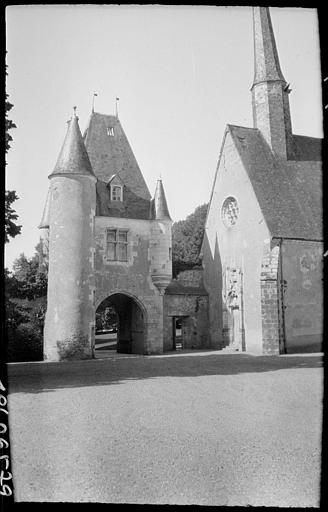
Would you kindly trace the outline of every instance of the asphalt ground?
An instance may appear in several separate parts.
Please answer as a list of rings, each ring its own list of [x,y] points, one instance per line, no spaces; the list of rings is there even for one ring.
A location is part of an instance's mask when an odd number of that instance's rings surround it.
[[[283,356],[252,356],[245,354],[226,354],[216,351],[180,351],[175,354],[159,356],[140,356],[117,354],[109,358],[86,361],[55,363],[17,363],[8,365],[9,393],[8,400],[11,449],[15,501],[52,502],[82,502],[113,503],[301,507],[319,507],[323,381],[322,354]]]

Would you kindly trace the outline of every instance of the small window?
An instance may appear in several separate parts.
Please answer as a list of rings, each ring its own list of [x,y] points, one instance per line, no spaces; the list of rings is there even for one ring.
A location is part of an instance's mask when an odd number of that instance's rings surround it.
[[[123,190],[121,186],[118,186],[115,185],[111,186],[111,200],[114,201],[123,201]]]
[[[114,129],[113,127],[109,127],[108,126],[107,131],[108,136],[114,136]]]
[[[113,261],[127,261],[127,249],[128,243],[127,234],[129,233],[125,230],[112,229],[114,230],[107,230],[107,259]]]

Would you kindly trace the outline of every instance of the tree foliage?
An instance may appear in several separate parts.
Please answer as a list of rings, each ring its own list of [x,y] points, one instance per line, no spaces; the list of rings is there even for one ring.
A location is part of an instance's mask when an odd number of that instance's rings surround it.
[[[14,261],[13,266],[13,282],[12,286],[15,286],[16,297],[23,299],[34,300],[39,297],[45,296],[47,292],[47,273],[45,268],[40,266],[39,259],[39,255],[35,254],[32,258],[29,259],[22,253],[19,258]]]
[[[36,247],[37,253],[31,258],[27,258],[23,253],[14,261],[12,273],[5,268],[6,327],[8,344],[7,353],[7,361],[39,360],[42,359],[42,345],[44,320],[46,311],[47,291],[47,269],[46,265],[42,264],[41,253],[42,245],[38,244]]]
[[[8,131],[16,127],[15,123],[10,119],[8,119],[8,114],[13,107],[13,103],[12,105],[8,100],[9,96],[6,92],[5,109],[5,148],[6,154],[10,148],[10,144],[13,140],[11,135]]]
[[[18,197],[15,191],[5,191],[5,242],[8,243],[10,238],[14,238],[16,236],[21,233],[21,225],[17,225],[16,223],[18,216],[14,209],[11,207],[12,203],[16,201]],[[8,114],[13,107],[13,104],[8,101],[9,96],[6,92],[5,107],[5,150],[6,155],[11,146],[10,142],[11,143],[13,139],[9,131],[16,127],[15,123],[10,119],[8,118]],[[7,70],[6,73],[7,76]]]
[[[109,299],[107,299],[101,303],[96,312],[96,331],[106,330],[117,327],[117,313],[115,308]]]
[[[194,209],[196,210],[185,219],[174,223],[172,227],[172,239],[173,271],[173,277],[176,277],[180,271],[193,268],[193,267],[201,264],[201,260],[199,254],[203,238],[207,209],[208,205],[206,203]]]
[[[9,238],[13,238],[21,233],[21,225],[14,224],[18,218],[18,216],[14,209],[11,206],[12,203],[16,201],[18,197],[15,191],[5,191],[5,242],[7,243],[9,242]]]

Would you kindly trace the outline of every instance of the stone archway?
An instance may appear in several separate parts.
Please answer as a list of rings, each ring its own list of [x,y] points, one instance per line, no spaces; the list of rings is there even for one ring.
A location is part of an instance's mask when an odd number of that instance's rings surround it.
[[[117,319],[116,323],[117,327],[117,340],[116,351],[122,353],[128,353],[145,354],[146,322],[145,324],[146,314],[144,308],[136,298],[126,293],[122,293],[118,292],[109,296],[100,303],[97,308],[97,311],[105,305],[108,306],[112,306],[115,310]]]

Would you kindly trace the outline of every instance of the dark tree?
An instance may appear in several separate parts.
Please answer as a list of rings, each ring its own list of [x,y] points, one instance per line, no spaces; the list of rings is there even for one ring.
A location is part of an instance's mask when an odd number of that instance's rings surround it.
[[[5,191],[5,242],[8,243],[10,238],[14,238],[16,236],[21,233],[21,225],[17,225],[15,222],[19,218],[15,211],[12,207],[12,203],[16,201],[18,197],[15,191]],[[17,126],[12,120],[8,118],[8,114],[13,106],[8,100],[8,95],[6,92],[5,109],[5,148],[6,154],[11,147],[10,144],[13,140],[9,131]]]
[[[5,295],[6,317],[6,329],[8,342],[7,353],[7,361],[19,361],[42,360],[43,335],[43,331],[47,299],[47,267],[42,264],[40,253],[40,243],[36,247],[36,254],[31,258],[27,258],[23,253],[14,261],[12,273],[5,269]]]
[[[201,261],[199,255],[203,238],[203,237],[208,204],[204,204],[194,209],[196,210],[184,220],[179,221],[173,224],[172,229],[172,243],[173,265],[173,277],[176,277],[179,272],[183,270],[190,269],[201,264]]]
[[[21,233],[21,225],[14,224],[18,218],[18,216],[14,209],[11,206],[12,203],[16,201],[18,197],[15,191],[5,191],[5,242],[7,243],[9,242],[9,238],[13,238]]]
[[[13,277],[15,280],[17,289],[17,293],[16,297],[23,299],[34,300],[40,297],[46,296],[47,292],[47,273],[44,267],[40,266],[38,252],[32,258],[28,258],[22,253],[19,258],[14,261],[13,266]]]
[[[6,153],[7,153],[11,146],[10,147],[10,143],[13,140],[11,135],[8,131],[16,127],[15,123],[12,120],[8,119],[8,115],[9,111],[13,108],[13,104],[11,104],[8,100],[9,96],[6,92],[5,111],[5,149]],[[7,71],[6,74],[7,76]]]

